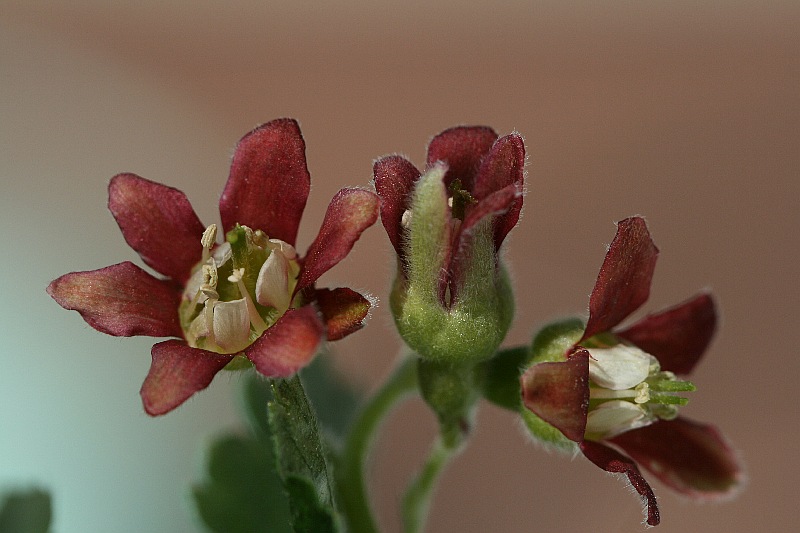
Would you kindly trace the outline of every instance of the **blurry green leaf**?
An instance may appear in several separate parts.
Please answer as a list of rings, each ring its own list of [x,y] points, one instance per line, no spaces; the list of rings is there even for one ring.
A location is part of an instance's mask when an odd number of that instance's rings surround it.
[[[16,491],[6,495],[0,512],[0,533],[48,533],[52,516],[51,505],[51,498],[47,492],[37,489],[32,489],[28,491]]]
[[[333,510],[329,507],[320,503],[313,485],[308,479],[295,476],[288,476],[286,482],[286,488],[293,506],[293,523],[295,532],[334,533],[339,531]]]
[[[329,477],[324,448],[318,430],[315,416],[298,376],[285,380],[273,380],[272,385],[274,400],[269,407],[269,418],[275,441],[275,447],[279,470],[284,480],[284,485],[290,496],[290,508],[295,532],[316,531],[304,528],[304,524],[328,524],[335,526],[332,485]],[[326,515],[325,520],[320,519],[321,515]]]
[[[254,373],[245,380],[244,398],[247,414],[253,427],[251,435],[224,435],[213,443],[208,456],[208,479],[204,484],[196,486],[193,491],[200,515],[210,530],[219,533],[287,533],[291,532],[288,499],[276,469],[273,443],[267,418],[267,406],[272,397],[267,380],[256,377]]]
[[[303,384],[317,417],[320,428],[333,437],[341,439],[354,418],[359,406],[360,396],[355,390],[334,367],[328,357],[317,356],[312,363],[300,373]]]

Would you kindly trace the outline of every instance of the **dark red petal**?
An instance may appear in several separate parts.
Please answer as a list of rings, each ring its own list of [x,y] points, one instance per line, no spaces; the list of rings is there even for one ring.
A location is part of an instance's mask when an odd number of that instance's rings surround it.
[[[459,179],[463,188],[469,191],[473,190],[475,179],[482,160],[489,151],[497,138],[497,134],[490,128],[481,126],[460,126],[445,130],[433,138],[428,146],[427,163],[428,168],[432,167],[437,161],[444,161],[448,166],[448,171],[445,177],[445,182],[448,186],[455,179]]]
[[[64,275],[50,283],[46,291],[65,309],[78,311],[87,323],[98,331],[115,336],[128,336],[143,335],[156,337],[183,336],[178,317],[179,292],[170,282],[157,279],[132,263],[124,262],[93,271],[75,272]]]
[[[590,313],[586,330],[581,341],[599,333],[609,331],[637,309],[648,299],[651,281],[659,250],[653,243],[644,220],[638,216],[619,221],[616,235],[609,248],[590,298],[589,309]]]
[[[709,500],[718,499],[732,494],[744,482],[743,468],[731,446],[714,426],[697,423],[680,417],[670,421],[662,420],[649,426],[624,433],[613,438],[611,442],[620,447],[642,466],[659,478],[662,482],[679,492],[694,498]]]
[[[626,329],[616,333],[616,335],[629,341],[643,350],[655,356],[661,364],[662,369],[680,374],[690,373],[707,348],[715,332],[717,317],[714,302],[710,294],[702,293],[683,303],[658,313],[649,315]]]
[[[451,298],[454,302],[458,297],[458,292],[465,274],[464,269],[467,263],[465,255],[471,253],[473,242],[473,228],[488,215],[496,217],[495,222],[513,206],[517,199],[521,196],[515,185],[512,184],[494,193],[468,208],[463,223],[458,227],[459,234],[456,238],[457,246],[454,252],[450,254],[449,263]]]
[[[195,393],[207,387],[215,375],[233,359],[234,355],[220,354],[190,347],[181,341],[169,340],[154,345],[151,351],[152,357],[151,367],[140,391],[145,410],[152,416],[162,415],[176,408]]]
[[[327,328],[327,339],[331,341],[338,340],[362,328],[371,306],[370,302],[358,292],[348,288],[337,288],[332,290],[326,289],[317,289],[316,296],[318,304]]]
[[[399,257],[403,257],[402,227],[401,223],[403,214],[410,208],[414,187],[421,174],[413,165],[403,157],[394,155],[382,158],[375,163],[373,169],[376,192],[380,198],[380,212],[382,223]]]
[[[254,364],[258,371],[268,377],[289,377],[307,365],[312,360],[325,336],[325,327],[313,306],[306,306],[301,308],[289,310],[272,326],[268,329],[249,347],[245,351],[246,355]]]
[[[495,192],[512,184],[516,187],[518,194],[513,204],[506,213],[499,217],[495,223],[495,248],[499,249],[507,234],[511,231],[518,221],[523,204],[525,149],[522,137],[517,134],[510,134],[497,140],[481,165],[474,188],[473,196],[480,200]]]
[[[150,181],[133,174],[126,173],[115,176],[110,182],[108,207],[118,224],[126,241],[142,258],[144,262],[158,272],[184,284],[189,277],[192,267],[201,260],[202,248],[200,240],[205,229],[185,195],[177,189]]]
[[[328,208],[318,235],[307,251],[296,290],[300,290],[310,285],[324,273],[343,259],[350,251],[363,232],[377,220],[379,209],[379,197],[370,191],[354,188],[346,188],[339,191],[333,198]]]
[[[543,420],[560,430],[568,439],[577,442],[583,441],[586,424],[589,399],[589,353],[584,349],[579,349],[565,362],[547,362],[535,364],[526,370],[520,378],[524,405]]]
[[[633,460],[599,443],[585,440],[580,446],[583,453],[589,460],[602,469],[608,472],[626,474],[633,488],[644,498],[647,505],[647,524],[655,527],[660,521],[659,511],[653,490],[641,474]]]
[[[305,145],[297,122],[291,119],[278,119],[260,126],[243,137],[236,147],[228,179],[219,204],[222,223],[225,233],[233,228],[236,223],[264,231],[268,236],[295,245],[298,228],[310,189],[310,179],[305,156]]]

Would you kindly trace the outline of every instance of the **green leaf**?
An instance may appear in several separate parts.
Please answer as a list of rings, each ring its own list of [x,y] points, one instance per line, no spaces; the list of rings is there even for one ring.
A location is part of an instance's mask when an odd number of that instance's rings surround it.
[[[295,476],[289,476],[286,480],[286,488],[293,506],[293,524],[295,532],[335,533],[339,530],[331,507],[321,504],[317,497],[316,490],[312,483],[306,478]]]
[[[201,517],[210,530],[219,533],[287,533],[291,532],[288,498],[276,468],[272,437],[267,418],[267,406],[272,397],[268,381],[251,372],[246,378],[243,397],[245,410],[253,432],[249,435],[230,434],[218,438],[212,445],[208,455],[208,480],[202,484],[194,487],[193,493]]]
[[[226,435],[215,442],[212,446],[209,459],[209,481],[203,485],[195,487],[193,492],[202,518],[212,531],[221,533],[290,532],[288,502],[275,468],[272,452],[264,441],[247,436]]]
[[[334,509],[332,485],[329,477],[324,447],[320,438],[315,415],[307,398],[299,377],[296,376],[286,380],[273,380],[272,385],[274,400],[269,406],[269,421],[273,432],[279,472],[284,480],[284,486],[288,492],[294,532],[312,531],[304,528],[304,524],[311,523],[317,524],[328,523],[335,528],[336,521]],[[321,521],[320,515],[327,515],[326,521]]]
[[[48,493],[39,489],[32,489],[28,491],[17,491],[7,494],[0,510],[0,533],[46,533],[49,529],[52,516],[51,505],[51,499]]]
[[[520,346],[499,351],[493,358],[483,363],[484,369],[483,394],[486,399],[499,406],[516,412],[520,406],[521,397],[520,376],[526,363],[530,356],[530,352],[527,346]]]
[[[325,354],[318,354],[310,365],[301,371],[300,376],[318,421],[320,427],[327,435],[340,439],[344,438],[346,431],[356,415],[360,402],[361,397],[334,367]]]

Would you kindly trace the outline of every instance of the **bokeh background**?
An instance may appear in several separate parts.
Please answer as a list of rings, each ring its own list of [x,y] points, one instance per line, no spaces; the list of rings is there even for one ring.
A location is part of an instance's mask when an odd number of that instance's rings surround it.
[[[137,392],[150,363],[149,338],[113,339],[88,328],[76,313],[63,312],[43,291],[48,282],[61,274],[134,259],[106,208],[106,182],[116,172],[131,171],[185,190],[204,222],[217,222],[217,204],[235,142],[255,124],[285,115],[301,120],[314,187],[298,239],[302,250],[314,237],[328,199],[343,185],[368,185],[374,158],[398,151],[422,165],[428,138],[452,124],[489,124],[502,134],[515,130],[525,135],[529,157],[525,214],[505,247],[517,286],[518,312],[506,344],[526,343],[537,326],[565,314],[582,312],[617,219],[643,213],[662,252],[647,310],[658,310],[708,287],[717,295],[723,314],[722,329],[693,379],[699,388],[685,414],[717,423],[737,446],[748,465],[749,485],[736,500],[722,504],[693,505],[655,483],[664,520],[658,531],[787,532],[796,528],[798,462],[797,317],[800,300],[797,277],[800,185],[800,4],[789,0],[557,2],[349,1],[73,1],[0,0],[0,242],[5,258],[0,279],[0,406],[0,489],[38,485],[54,491],[55,532],[200,532],[188,487],[202,476],[203,450],[213,436],[237,425],[237,376],[220,374],[210,388],[167,417],[151,420],[142,410]],[[525,440],[513,415],[483,405],[472,444],[447,470],[433,505],[431,532],[640,531],[642,515],[638,500],[618,481],[586,462],[551,455]],[[335,346],[334,363],[359,387],[370,391],[391,368],[400,345],[385,304],[394,266],[386,236],[378,226],[366,234],[344,265],[326,275],[323,282],[354,285],[383,299],[368,328]],[[436,430],[433,418],[418,401],[397,411],[379,439],[371,483],[387,531],[399,532],[396,503]]]

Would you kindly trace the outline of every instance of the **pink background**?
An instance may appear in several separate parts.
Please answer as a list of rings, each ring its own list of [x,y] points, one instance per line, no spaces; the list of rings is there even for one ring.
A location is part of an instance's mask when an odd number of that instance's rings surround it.
[[[203,447],[214,434],[236,425],[235,376],[219,375],[212,387],[163,420],[144,416],[136,393],[149,365],[149,339],[114,339],[92,331],[75,313],[62,312],[43,292],[48,281],[61,274],[134,258],[105,207],[107,181],[116,172],[131,171],[185,190],[203,221],[217,222],[216,205],[235,141],[257,123],[286,115],[301,120],[314,185],[299,239],[301,251],[314,238],[328,200],[343,185],[367,185],[375,157],[399,151],[422,165],[426,141],[440,130],[459,123],[492,125],[501,135],[516,130],[525,136],[529,157],[525,214],[504,249],[517,286],[518,310],[507,345],[526,343],[538,325],[565,314],[582,313],[616,221],[632,214],[645,214],[661,254],[648,312],[673,304],[706,287],[714,290],[723,312],[722,329],[693,381],[700,387],[685,414],[720,425],[749,465],[749,485],[736,500],[722,504],[693,505],[655,483],[664,521],[657,531],[787,532],[796,527],[798,469],[797,328],[800,143],[800,6],[791,1],[561,2],[341,2],[108,2],[80,0],[64,3],[5,0],[0,9],[0,158],[2,245],[7,254],[2,277],[0,401],[0,488],[38,483],[55,491],[56,531],[198,531],[187,487],[201,475]],[[641,531],[640,503],[626,488],[585,461],[552,455],[526,441],[513,415],[483,405],[472,444],[448,469],[433,505],[432,532]],[[371,390],[390,369],[400,345],[388,313],[387,294],[394,267],[384,230],[377,226],[364,236],[347,262],[325,276],[323,285],[350,284],[383,300],[367,329],[336,345],[335,363],[360,386]],[[380,439],[371,481],[387,531],[399,532],[396,508],[403,487],[435,433],[434,419],[419,402],[399,409]]]

